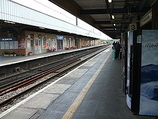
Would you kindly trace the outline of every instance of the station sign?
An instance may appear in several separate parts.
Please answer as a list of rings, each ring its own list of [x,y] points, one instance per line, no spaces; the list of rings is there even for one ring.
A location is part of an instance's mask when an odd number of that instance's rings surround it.
[[[9,41],[16,41],[16,38],[14,37],[6,37],[4,38],[0,38],[0,42]]]
[[[62,36],[56,36],[56,39],[59,40],[63,40],[65,38]]]
[[[141,18],[140,23],[140,27],[144,25],[150,21],[152,20],[152,10],[150,10]]]

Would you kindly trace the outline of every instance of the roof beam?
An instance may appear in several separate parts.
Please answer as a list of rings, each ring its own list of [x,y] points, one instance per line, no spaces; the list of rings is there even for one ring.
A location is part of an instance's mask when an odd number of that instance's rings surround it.
[[[106,29],[103,31],[111,33],[124,32],[126,30],[106,30]]]
[[[102,26],[99,28],[106,29],[111,29],[116,28],[117,29],[121,29],[121,27],[115,26]]]
[[[94,24],[111,24],[111,21],[94,21]]]
[[[116,9],[112,8],[114,9],[98,9],[84,10],[80,10],[80,13],[83,14],[112,14],[110,13],[115,14],[124,14],[133,13],[137,13],[146,12],[152,8],[145,8],[140,11],[138,9],[132,8],[131,9],[125,8],[114,8]]]
[[[113,20],[109,21],[94,21],[94,24],[129,24],[131,22],[129,20],[125,21],[121,20],[122,21],[118,20]]]

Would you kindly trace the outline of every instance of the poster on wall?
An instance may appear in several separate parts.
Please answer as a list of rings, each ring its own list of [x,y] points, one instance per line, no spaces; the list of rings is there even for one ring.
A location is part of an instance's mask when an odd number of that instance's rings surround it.
[[[20,49],[25,49],[25,41],[20,41],[19,48]]]
[[[143,30],[142,33],[142,54],[141,59],[142,57],[141,64],[141,76],[140,93],[140,112],[138,112],[142,115],[147,115],[158,116],[158,30]]]

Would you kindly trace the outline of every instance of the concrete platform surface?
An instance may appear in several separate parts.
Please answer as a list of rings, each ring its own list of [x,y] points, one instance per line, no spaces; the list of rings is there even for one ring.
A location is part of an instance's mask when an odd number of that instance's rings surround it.
[[[37,92],[33,95],[29,97],[12,108],[1,114],[0,113],[0,118],[5,119],[155,119],[158,117],[141,116],[137,115],[133,115],[126,105],[126,101],[124,93],[122,91],[122,75],[121,60],[112,60],[111,48],[106,50],[74,70],[59,79],[43,89]]]

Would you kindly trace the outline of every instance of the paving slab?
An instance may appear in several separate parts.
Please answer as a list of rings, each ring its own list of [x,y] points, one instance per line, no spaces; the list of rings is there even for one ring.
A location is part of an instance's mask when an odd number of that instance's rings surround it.
[[[97,62],[92,61],[90,61],[88,62],[83,66],[92,66]]]
[[[54,84],[53,86],[49,87],[45,90],[42,92],[47,93],[60,94],[64,93],[71,85],[63,84]]]
[[[41,93],[37,95],[33,98],[21,106],[21,107],[26,108],[32,108],[39,109],[37,108],[41,109],[45,109],[60,95],[48,93]]]
[[[14,110],[10,113],[4,117],[1,118],[3,119],[27,119],[31,118],[34,114],[38,112],[38,109],[23,108],[22,108],[18,108]]]
[[[76,69],[75,71],[71,72],[68,76],[68,77],[79,78],[86,72],[89,70],[87,69]]]
[[[63,80],[58,81],[57,84],[68,84],[72,85],[73,84],[81,77],[82,77],[82,75],[86,72],[87,72],[88,69],[77,69],[71,73],[67,76],[63,78],[61,79]]]

